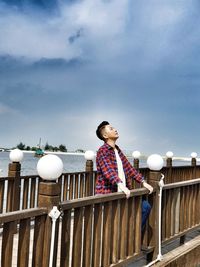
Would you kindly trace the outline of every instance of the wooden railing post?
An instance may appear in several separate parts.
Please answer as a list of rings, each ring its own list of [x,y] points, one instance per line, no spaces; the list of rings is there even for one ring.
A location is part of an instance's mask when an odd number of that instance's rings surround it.
[[[90,196],[94,195],[94,184],[93,167],[93,160],[95,156],[93,151],[89,150],[87,151],[86,151],[84,155],[86,160],[85,170],[86,172],[85,190],[85,196]]]
[[[60,201],[61,193],[61,187],[59,183],[47,181],[41,181],[39,185],[39,189],[38,204],[39,207],[44,207],[48,208],[49,212],[50,212],[53,207],[54,206],[58,206]],[[50,250],[51,240],[52,222],[51,217],[47,216],[45,224],[44,243],[43,248],[40,249],[43,250],[42,256],[43,255],[42,259],[40,259],[42,262],[42,266],[44,267],[49,266]],[[52,266],[56,266],[55,262],[56,262],[57,247],[58,233],[58,224],[57,222],[55,237],[54,258],[54,265]]]
[[[151,261],[157,258],[158,253],[160,253],[159,250],[159,238],[161,238],[159,235],[159,218],[162,214],[159,214],[160,191],[159,182],[161,178],[161,174],[160,170],[162,169],[163,165],[163,160],[161,156],[157,154],[154,154],[147,158],[147,164],[150,170],[148,183],[153,187],[154,191],[149,197],[149,202],[152,208],[150,214],[149,218],[148,239],[149,246],[153,247],[153,251],[147,255],[147,261]]]
[[[136,170],[140,169],[139,168],[139,159],[134,158],[133,165]]]
[[[132,156],[134,160],[133,161],[133,166],[137,171],[139,168],[139,159],[141,155],[142,154],[138,151],[133,151]]]
[[[86,160],[86,163],[85,170],[87,174],[85,175],[87,176],[86,179],[86,196],[92,196],[93,194],[93,186],[94,188],[93,183],[94,183],[93,178],[93,161],[91,160]]]
[[[172,158],[167,158],[166,161],[166,167],[167,167],[171,168],[172,166]]]
[[[167,174],[165,178],[166,178],[165,182],[167,183],[171,183],[175,181],[173,181],[172,172],[172,162],[173,152],[169,151],[166,153],[167,160],[166,158],[166,160]]]
[[[141,155],[142,154],[138,151],[133,151],[132,155],[133,159],[133,166],[138,172],[139,170],[139,159]],[[134,189],[139,188],[141,187],[140,183],[139,185],[134,179],[132,183],[132,188]]]
[[[20,206],[20,180],[21,164],[18,162],[11,162],[13,163],[9,163],[8,171],[8,175],[9,177],[13,177],[13,179],[8,181],[8,189],[7,202],[7,206],[6,210],[9,211],[15,211],[19,210]]]
[[[191,155],[191,166],[193,167],[192,178],[193,179],[197,178],[196,177],[196,173],[197,159],[196,161],[197,153],[196,152],[192,152]]]
[[[154,189],[154,190],[153,194],[149,196],[149,201],[152,208],[151,211],[149,218],[149,223],[148,240],[149,246],[153,247],[154,249],[152,253],[148,254],[147,260],[150,261],[155,259],[158,253],[158,242],[159,238],[158,231],[159,211],[159,188],[158,183],[160,179],[161,175],[161,173],[157,171],[150,171],[149,176],[149,184],[151,184]]]

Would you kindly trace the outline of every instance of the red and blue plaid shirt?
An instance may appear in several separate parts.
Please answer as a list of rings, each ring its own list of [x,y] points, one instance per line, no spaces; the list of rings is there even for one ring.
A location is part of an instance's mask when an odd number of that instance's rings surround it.
[[[117,186],[118,183],[122,182],[120,178],[118,176],[118,170],[116,158],[115,153],[113,147],[112,147],[106,143],[104,143],[104,145],[100,147],[97,153],[96,161],[97,171],[96,193],[97,194],[103,194],[117,192],[118,187]],[[141,174],[136,171],[136,170],[130,163],[126,157],[119,148],[120,147],[116,146],[117,149],[122,162],[123,168],[125,174],[126,180],[126,186],[130,189],[132,189],[132,179],[134,179],[138,182],[141,183],[144,179]]]

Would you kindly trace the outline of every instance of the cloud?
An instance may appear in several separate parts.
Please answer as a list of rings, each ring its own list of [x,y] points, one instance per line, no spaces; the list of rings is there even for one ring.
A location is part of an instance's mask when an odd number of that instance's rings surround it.
[[[10,129],[9,133],[3,139],[6,144],[15,143],[21,138],[26,142],[33,145],[39,137],[52,143],[67,143],[74,148],[83,147],[94,150],[100,143],[94,133],[98,122],[106,119],[119,129],[120,135],[120,143],[125,149],[134,148],[143,151],[163,151],[175,148],[177,143],[181,150],[186,150],[191,143],[190,139],[191,129],[198,134],[199,128],[197,123],[199,111],[199,90],[200,80],[198,64],[199,60],[200,30],[196,26],[199,22],[198,6],[196,1],[165,1],[152,0],[148,2],[143,0],[132,1],[128,0],[87,0],[83,1],[55,1],[56,8],[46,7],[45,1],[28,2],[22,0],[20,5],[16,3],[0,4],[0,40],[0,95],[3,112],[1,118],[5,129]],[[14,114],[8,116],[9,108],[19,111],[18,115]]]

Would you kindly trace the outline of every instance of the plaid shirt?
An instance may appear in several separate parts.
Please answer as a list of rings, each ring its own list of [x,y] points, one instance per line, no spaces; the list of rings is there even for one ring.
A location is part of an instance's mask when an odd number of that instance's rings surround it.
[[[104,194],[108,193],[117,192],[117,184],[123,181],[118,177],[118,171],[116,158],[114,150],[111,146],[106,143],[104,143],[104,145],[100,147],[97,153],[96,161],[97,171],[96,193],[97,194]],[[120,147],[116,146],[117,149],[122,162],[125,175],[126,179],[126,186],[130,189],[132,189],[132,179],[134,179],[138,182],[141,183],[144,179],[141,174],[136,171],[136,170],[130,163],[126,157],[119,148]]]

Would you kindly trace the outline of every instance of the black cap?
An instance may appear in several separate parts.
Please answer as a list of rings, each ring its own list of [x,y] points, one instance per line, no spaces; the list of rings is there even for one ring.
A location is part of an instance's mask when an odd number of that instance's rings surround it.
[[[104,121],[102,122],[101,122],[97,128],[96,133],[97,137],[102,140],[104,140],[102,136],[101,137],[101,132],[100,132],[102,128],[103,127],[110,124],[109,123],[108,121]]]

